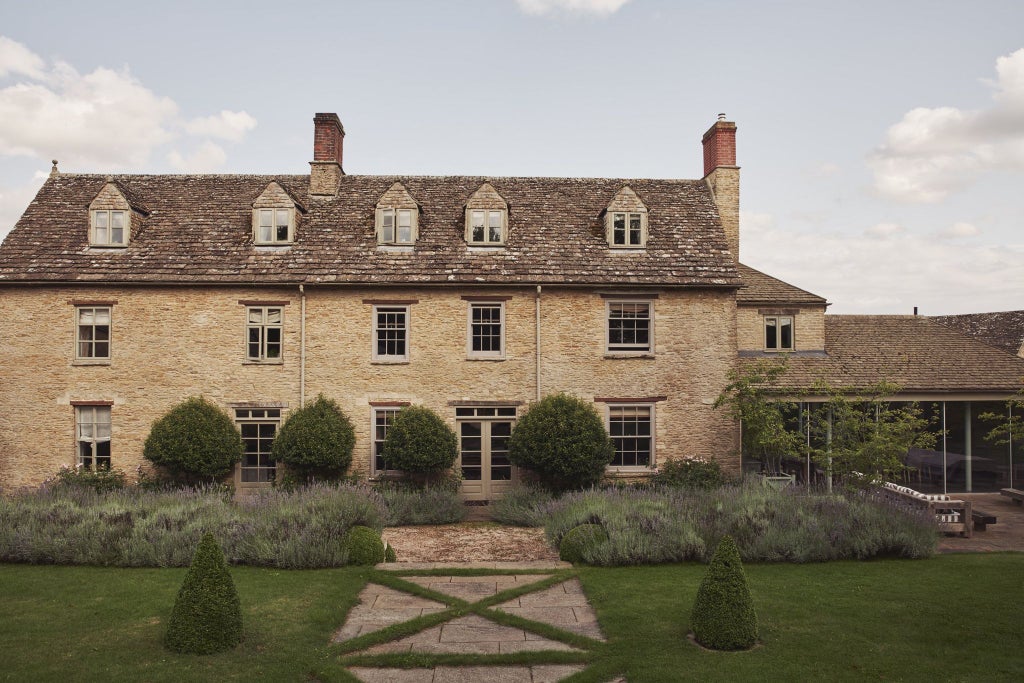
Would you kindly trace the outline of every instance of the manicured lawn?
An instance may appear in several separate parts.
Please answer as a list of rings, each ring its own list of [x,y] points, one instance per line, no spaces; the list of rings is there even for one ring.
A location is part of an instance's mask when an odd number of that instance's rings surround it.
[[[762,647],[744,653],[712,653],[699,650],[685,639],[689,609],[705,567],[692,565],[610,569],[582,568],[579,575],[611,641],[598,650],[594,666],[573,680],[604,681],[623,672],[630,682],[696,680],[939,680],[1014,681],[1024,679],[1022,597],[1024,593],[1024,554],[942,556],[926,561],[843,562],[814,565],[754,565],[746,568],[761,623]],[[337,662],[338,650],[327,643],[371,571],[362,569],[283,571],[237,567],[232,569],[242,599],[247,636],[234,652],[204,657],[174,655],[163,649],[159,640],[185,570],[0,565],[0,680],[30,681],[351,680]]]

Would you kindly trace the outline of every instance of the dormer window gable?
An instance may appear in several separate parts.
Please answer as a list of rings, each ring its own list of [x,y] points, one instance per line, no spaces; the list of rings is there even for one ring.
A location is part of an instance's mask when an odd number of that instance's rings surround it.
[[[300,208],[293,197],[277,182],[271,181],[252,205],[252,222],[253,240],[256,245],[288,245],[294,242],[296,233],[297,213]]]
[[[648,232],[648,209],[638,195],[628,186],[623,186],[615,196],[605,211],[606,237],[609,247],[620,249],[641,249],[646,247]]]
[[[381,197],[376,206],[375,215],[375,228],[378,244],[384,245],[412,246],[418,237],[418,228],[419,206],[401,182],[395,182]]]
[[[502,246],[507,242],[509,228],[508,219],[508,204],[490,184],[485,182],[474,193],[466,203],[465,214],[465,238],[468,245],[473,246],[495,247]]]
[[[115,182],[108,180],[89,206],[89,243],[90,247],[111,248],[123,248],[128,246],[132,235],[133,222],[137,221],[136,212],[122,189]]]

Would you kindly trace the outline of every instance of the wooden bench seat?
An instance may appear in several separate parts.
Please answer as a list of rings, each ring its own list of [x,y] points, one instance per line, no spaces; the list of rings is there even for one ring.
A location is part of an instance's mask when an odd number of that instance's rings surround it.
[[[1018,505],[1024,505],[1024,491],[1011,488],[1001,489],[1000,494],[1004,496],[1010,497],[1012,501]]]
[[[944,494],[923,494],[913,489],[890,482],[884,482],[880,488],[883,495],[895,504],[924,508],[934,515],[940,530],[945,532],[958,533],[967,538],[972,536],[974,527],[971,502],[952,498]]]
[[[973,507],[971,514],[975,531],[984,531],[988,524],[994,524],[998,522],[996,516]]]

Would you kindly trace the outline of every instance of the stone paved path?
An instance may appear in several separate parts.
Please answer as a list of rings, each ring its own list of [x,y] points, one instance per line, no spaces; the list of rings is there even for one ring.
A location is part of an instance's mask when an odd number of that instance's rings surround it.
[[[582,651],[565,643],[538,635],[529,630],[502,625],[475,613],[455,618],[417,633],[373,646],[352,654],[416,653],[431,654],[500,654],[529,651],[534,652]],[[525,666],[478,666],[399,669],[361,666],[348,669],[360,680],[369,683],[448,683],[486,681],[490,683],[555,683],[583,670],[584,664]],[[605,640],[594,613],[577,578],[570,579],[496,605],[493,609],[597,640]],[[444,604],[391,588],[369,583],[359,595],[359,604],[352,609],[342,627],[334,634],[333,642],[340,642],[427,614],[445,610]],[[508,569],[508,574],[481,576],[403,576],[402,579],[439,593],[474,603],[506,590],[544,581],[551,574],[520,574],[524,564],[532,568],[560,569],[570,566],[564,563],[547,563],[543,568],[534,563],[489,563],[486,568]],[[378,570],[413,569],[409,564],[399,565],[378,565]]]

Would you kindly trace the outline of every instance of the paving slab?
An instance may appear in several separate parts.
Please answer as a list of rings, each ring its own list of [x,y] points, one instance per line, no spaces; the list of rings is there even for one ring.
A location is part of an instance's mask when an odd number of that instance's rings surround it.
[[[393,624],[404,622],[423,615],[444,610],[446,606],[440,603],[372,583],[368,583],[358,596],[359,602],[349,613],[344,624],[332,637],[332,642],[343,642],[352,638],[381,629]]]
[[[586,598],[578,579],[572,579],[544,590],[526,594],[517,598],[498,605],[495,609],[524,618],[545,623],[589,637],[604,641],[605,639],[599,628],[596,615]]]
[[[366,654],[399,653],[415,652],[420,653],[454,653],[495,654],[505,652],[540,651],[580,651],[563,643],[538,636],[524,630],[495,623],[477,615],[468,615],[425,630],[407,637],[373,646],[360,652]]]

